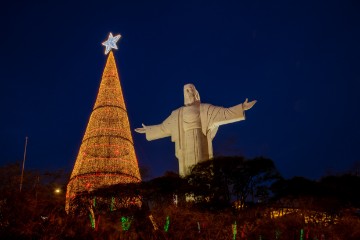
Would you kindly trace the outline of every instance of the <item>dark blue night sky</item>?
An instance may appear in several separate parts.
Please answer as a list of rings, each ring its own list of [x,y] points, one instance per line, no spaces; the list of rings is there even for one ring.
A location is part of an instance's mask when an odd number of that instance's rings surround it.
[[[326,174],[346,171],[359,161],[360,127],[359,91],[360,87],[360,2],[343,0],[303,1],[85,1],[72,2],[57,1],[14,1],[0,6],[1,47],[0,56],[0,101],[2,105],[0,121],[0,164],[22,160],[25,136],[29,137],[26,169],[64,169],[71,171],[95,100],[106,58],[102,44],[110,32],[122,35],[115,55],[132,128],[140,127],[142,123],[151,125],[161,123],[172,111],[183,104],[183,84],[194,83],[200,94],[202,102],[228,107],[242,102],[247,98],[259,101],[247,114],[248,120],[220,127],[214,142],[215,155],[243,155],[247,157],[264,156],[271,158],[285,177],[302,176],[316,179]],[[174,154],[174,145],[168,138],[147,143],[144,136],[133,132],[135,145],[140,165],[151,168],[151,177],[161,176],[167,170],[176,171],[178,166]]]

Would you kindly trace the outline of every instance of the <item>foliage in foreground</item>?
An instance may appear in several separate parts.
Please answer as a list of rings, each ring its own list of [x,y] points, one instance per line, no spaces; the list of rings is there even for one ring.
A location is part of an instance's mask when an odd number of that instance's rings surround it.
[[[19,166],[15,164],[0,168],[0,239],[163,239],[234,239],[234,228],[236,222],[236,232],[235,239],[301,239],[346,239],[360,239],[360,220],[357,210],[360,206],[360,198],[357,191],[360,186],[360,177],[353,175],[330,176],[317,181],[312,181],[302,178],[295,178],[287,180],[281,178],[271,160],[260,158],[249,161],[242,158],[221,158],[221,160],[196,165],[188,178],[184,179],[173,173],[139,184],[114,186],[83,194],[73,201],[79,206],[79,210],[69,215],[64,212],[66,176],[58,172],[48,173],[27,172],[25,176],[23,190],[19,193],[18,178]],[[141,196],[142,207],[123,208],[119,200],[134,196]],[[192,202],[186,202],[186,196],[192,196]],[[54,193],[55,188],[63,189],[61,193]],[[177,204],[173,203],[176,195]]]
[[[205,212],[194,209],[171,205],[146,211],[130,211],[122,209],[111,212],[101,212],[96,217],[95,225],[93,229],[88,215],[68,215],[63,211],[52,211],[45,220],[34,216],[27,220],[23,219],[25,225],[10,226],[0,234],[0,239],[118,239],[142,239],[146,240],[159,239],[225,239],[230,239],[234,238],[233,227],[236,221],[236,234],[235,239],[299,239],[302,234],[304,239],[360,239],[360,221],[358,217],[346,214],[339,217],[336,224],[312,223],[305,223],[304,216],[300,213],[289,214],[279,218],[273,218],[262,215],[267,209],[259,208],[248,209],[237,213],[231,211],[211,212]],[[124,228],[122,217],[128,219]],[[166,232],[165,228],[166,224],[168,228]]]

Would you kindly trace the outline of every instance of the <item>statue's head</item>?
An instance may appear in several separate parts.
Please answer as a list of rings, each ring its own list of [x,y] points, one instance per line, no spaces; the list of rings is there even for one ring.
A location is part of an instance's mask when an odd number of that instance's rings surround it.
[[[200,97],[198,92],[193,84],[188,84],[184,85],[184,102],[185,106],[193,105],[195,103],[200,103]]]

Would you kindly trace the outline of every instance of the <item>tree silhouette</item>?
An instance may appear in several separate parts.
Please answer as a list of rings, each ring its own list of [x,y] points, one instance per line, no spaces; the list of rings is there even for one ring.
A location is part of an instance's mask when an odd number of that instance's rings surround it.
[[[263,201],[269,197],[270,193],[269,186],[276,180],[280,178],[280,175],[275,166],[272,160],[261,157],[247,160],[242,157],[217,157],[212,160],[203,162],[198,164],[193,167],[190,174],[187,178],[193,194],[197,197],[197,200],[204,202],[211,202],[212,206],[221,207],[229,206],[232,200],[240,201],[240,206],[244,206],[245,202],[249,200],[253,202],[257,200]]]

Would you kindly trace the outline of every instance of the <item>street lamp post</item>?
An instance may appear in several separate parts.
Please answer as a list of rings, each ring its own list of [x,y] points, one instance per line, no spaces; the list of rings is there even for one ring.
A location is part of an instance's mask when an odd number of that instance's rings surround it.
[[[24,170],[26,155],[26,151],[27,147],[28,137],[26,137],[25,144],[24,155],[22,167],[22,170],[20,182],[20,193],[22,189],[23,177]]]

